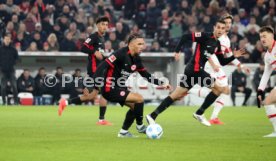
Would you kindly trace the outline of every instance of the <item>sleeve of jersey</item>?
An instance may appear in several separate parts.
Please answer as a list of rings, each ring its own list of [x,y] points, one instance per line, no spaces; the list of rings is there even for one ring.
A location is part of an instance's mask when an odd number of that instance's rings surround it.
[[[93,44],[95,40],[95,37],[93,36],[91,36],[87,38],[83,44],[81,48],[81,50],[82,52],[87,54],[91,54],[91,51],[93,51],[95,47]]]
[[[156,85],[160,85],[164,84],[164,82],[158,79],[157,79],[145,70],[141,71],[138,71],[141,76],[147,79],[147,81]]]
[[[158,85],[163,85],[161,84],[165,83],[157,79],[149,73],[148,72],[145,68],[142,63],[141,58],[138,58],[137,67],[136,71],[139,72],[140,75],[146,79],[147,79],[148,82]]]
[[[271,74],[273,70],[271,66],[270,67],[269,63],[265,63],[265,67],[264,72],[259,85],[258,90],[260,90],[264,91],[266,87],[269,80]]]
[[[182,35],[181,39],[178,43],[178,44],[175,49],[174,51],[176,52],[180,52],[181,48],[184,44],[186,41],[199,42],[202,38],[204,35],[200,32],[196,32],[194,33],[186,34]]]
[[[215,53],[219,61],[222,66],[226,65],[233,61],[235,58],[233,55],[231,57],[225,58],[223,55],[222,50],[221,52],[221,48],[219,45],[218,49],[219,50]]]
[[[119,55],[117,54],[114,54],[110,55],[107,59],[106,57],[105,62],[107,62],[110,67],[114,68],[115,63],[118,61],[119,57]]]
[[[222,52],[228,57],[229,57],[233,56],[233,52],[232,52],[231,48],[226,48],[226,47],[222,45],[221,48],[222,48]],[[231,63],[236,66],[239,66],[241,63],[236,57]]]

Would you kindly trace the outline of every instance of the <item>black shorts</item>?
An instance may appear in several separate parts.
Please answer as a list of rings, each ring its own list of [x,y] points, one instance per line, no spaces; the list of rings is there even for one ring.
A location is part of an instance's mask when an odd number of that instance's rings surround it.
[[[184,76],[181,78],[180,82],[180,86],[184,88],[186,88],[190,90],[193,86],[197,84],[201,86],[201,87],[205,87],[210,88],[213,84],[215,82],[215,78],[212,78],[210,75],[210,74],[203,70],[201,70],[197,72],[194,71],[194,69],[188,68],[186,67],[184,72]]]
[[[130,92],[126,88],[114,87],[115,88],[111,88],[109,92],[105,92],[104,88],[102,91],[102,96],[107,100],[111,102],[118,103],[122,106],[126,105],[125,104],[126,99]]]

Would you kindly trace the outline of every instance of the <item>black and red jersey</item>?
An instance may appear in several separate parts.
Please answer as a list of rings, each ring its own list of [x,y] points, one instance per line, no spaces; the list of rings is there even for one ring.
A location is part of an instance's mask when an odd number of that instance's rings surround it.
[[[228,58],[224,58],[224,57],[221,50],[221,46],[219,40],[214,37],[213,33],[196,32],[194,33],[188,34],[184,34],[178,44],[175,50],[175,52],[180,52],[181,48],[185,42],[185,41],[189,41],[196,42],[196,47],[194,53],[192,57],[189,61],[187,65],[188,68],[193,68],[194,72],[199,72],[200,70],[204,70],[205,63],[206,63],[212,54],[216,54],[217,57],[221,64],[221,65],[225,65],[229,63],[233,60],[235,59],[234,56]]]
[[[88,58],[87,73],[90,77],[91,76],[95,73],[97,66],[103,60],[98,60],[95,55],[96,50],[97,51],[104,50],[104,37],[99,35],[99,33],[97,32],[95,32],[88,37],[83,44],[82,48],[81,49],[82,52],[88,54]]]
[[[139,72],[141,76],[147,79],[148,81],[153,83],[157,85],[161,85],[163,82],[156,79],[150,74],[149,74],[145,68],[142,63],[141,57],[139,55],[133,56],[131,55],[128,47],[125,47],[118,50],[113,53],[101,63],[97,69],[95,75],[94,73],[94,78],[95,82],[99,78],[103,78],[104,82],[104,92],[108,92],[110,91],[112,87],[125,87],[125,83],[128,78],[131,74],[135,72]]]

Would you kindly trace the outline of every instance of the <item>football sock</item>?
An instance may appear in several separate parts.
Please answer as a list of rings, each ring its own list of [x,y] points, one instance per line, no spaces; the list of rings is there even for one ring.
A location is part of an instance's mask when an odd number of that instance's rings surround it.
[[[169,96],[167,97],[166,97],[158,107],[150,114],[153,119],[155,120],[159,114],[160,114],[165,110],[174,102],[172,98]]]
[[[204,101],[200,108],[196,111],[197,116],[198,115],[202,115],[209,106],[213,104],[212,103],[219,97],[211,91],[207,96]]]
[[[127,132],[130,127],[134,121],[135,119],[135,117],[133,112],[130,108],[126,114],[124,122],[122,128],[124,130]]]
[[[81,102],[80,97],[76,97],[68,100],[68,104],[76,104],[77,105],[82,103],[82,100]]]
[[[99,109],[99,118],[100,120],[104,120],[105,118],[106,108],[108,107],[104,106],[100,106]]]
[[[133,112],[135,116],[136,120],[136,124],[138,125],[142,125],[143,123],[143,115],[144,103],[136,103],[134,104],[134,108]]]
[[[222,94],[222,96],[221,94],[215,102],[213,111],[210,119],[214,119],[219,117],[218,116],[225,103],[224,104],[226,95],[224,94]]]
[[[276,132],[276,108],[274,104],[270,105],[265,105],[264,108],[265,106],[265,111],[267,116],[272,124],[275,132]]]

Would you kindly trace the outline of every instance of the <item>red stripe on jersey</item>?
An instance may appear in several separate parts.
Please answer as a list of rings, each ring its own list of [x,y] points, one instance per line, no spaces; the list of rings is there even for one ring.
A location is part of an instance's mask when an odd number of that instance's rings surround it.
[[[276,64],[276,60],[272,62],[271,65]]]
[[[218,103],[222,105],[223,107],[224,105],[224,103],[220,101],[215,101]]]
[[[223,52],[222,51],[214,53],[218,55],[219,54],[223,54]]]
[[[268,115],[268,118],[275,118],[276,116],[276,114],[271,114],[273,115]]]
[[[113,68],[114,68],[114,65],[107,59],[105,59],[106,62]]]
[[[142,69],[137,69],[135,70],[139,72],[140,71],[146,71],[146,68],[140,68]]]
[[[110,92],[111,87],[112,83],[113,82],[109,79],[111,79],[113,74],[114,68],[109,68],[107,74],[106,83],[105,88],[105,92]]]
[[[195,34],[196,33],[192,32],[192,41],[195,42]]]
[[[90,45],[86,43],[82,44],[91,50],[95,49],[94,48],[94,46],[92,45]]]
[[[96,57],[97,56],[93,55],[91,57],[92,61],[91,59],[92,65],[92,72],[95,73],[96,71],[97,66],[96,61]]]
[[[195,60],[194,71],[197,71],[198,72],[200,68],[200,63],[199,65],[200,61],[200,44],[197,44],[197,46],[195,56]]]

